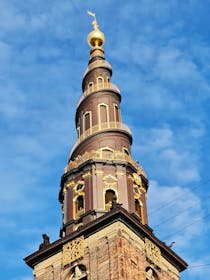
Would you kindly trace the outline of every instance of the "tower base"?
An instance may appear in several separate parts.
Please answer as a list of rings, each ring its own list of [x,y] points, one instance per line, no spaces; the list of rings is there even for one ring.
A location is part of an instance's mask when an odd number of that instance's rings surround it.
[[[114,209],[65,237],[54,242],[25,258],[25,262],[34,269],[34,280],[47,280],[88,279],[95,280],[99,279],[108,280],[136,279],[149,280],[157,279],[166,280],[176,280],[180,279],[179,273],[187,267],[187,263],[177,255],[167,246],[156,237],[149,226],[141,224],[134,214],[130,214],[120,206]]]

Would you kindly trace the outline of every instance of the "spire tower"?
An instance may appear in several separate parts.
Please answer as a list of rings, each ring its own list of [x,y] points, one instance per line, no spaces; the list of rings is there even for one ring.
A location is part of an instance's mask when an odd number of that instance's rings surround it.
[[[63,209],[63,225],[61,237],[86,224],[93,219],[97,218],[109,211],[112,205],[113,199],[124,208],[131,213],[144,224],[148,223],[146,200],[146,195],[148,184],[145,173],[139,164],[132,159],[131,153],[132,135],[129,127],[122,122],[120,109],[121,97],[119,88],[111,82],[112,72],[112,67],[105,58],[104,51],[102,47],[105,41],[104,35],[100,30],[94,13],[88,12],[94,17],[93,26],[93,31],[89,33],[87,40],[91,48],[89,62],[83,76],[82,87],[83,92],[76,109],[75,123],[77,131],[77,140],[70,153],[69,161],[61,181],[61,189],[59,198]]]
[[[133,159],[131,152],[132,134],[128,126],[122,122],[120,106],[121,102],[121,94],[119,88],[111,82],[112,72],[112,67],[105,57],[103,46],[105,42],[105,36],[100,30],[94,13],[88,12],[93,18],[93,29],[88,35],[87,41],[91,49],[88,64],[83,76],[82,85],[82,94],[77,104],[75,118],[75,127],[77,131],[77,139],[70,153],[67,165],[61,179],[59,196],[62,212],[62,226],[60,232],[60,238],[51,244],[48,236],[43,233],[43,241],[40,245],[39,250],[25,258],[26,263],[34,269],[34,280],[52,280],[56,279],[65,280],[75,279],[108,280],[136,279],[145,280],[176,280],[180,279],[179,273],[186,268],[187,264],[164,243],[157,238],[148,224],[147,206],[146,202],[148,186],[148,181],[145,173],[140,164]]]

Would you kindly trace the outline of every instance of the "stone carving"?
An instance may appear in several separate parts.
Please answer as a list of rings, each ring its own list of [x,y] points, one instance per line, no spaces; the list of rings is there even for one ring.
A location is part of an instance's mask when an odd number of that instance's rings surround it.
[[[63,246],[63,264],[64,266],[82,257],[83,257],[84,253],[84,236],[83,236],[76,238],[76,239],[69,242]]]
[[[48,235],[46,234],[42,234],[43,241],[39,246],[39,250],[45,248],[50,244],[50,240]]]
[[[147,258],[153,262],[151,263],[153,263],[158,266],[161,267],[161,252],[159,248],[152,242],[149,239],[145,238],[145,246]]]
[[[117,198],[114,194],[112,201],[111,202],[111,206],[110,210],[113,210],[118,208],[121,207],[122,204],[117,203]]]

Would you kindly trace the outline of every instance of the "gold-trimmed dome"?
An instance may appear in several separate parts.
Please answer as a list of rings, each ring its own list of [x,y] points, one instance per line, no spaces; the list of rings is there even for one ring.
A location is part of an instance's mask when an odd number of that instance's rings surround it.
[[[96,20],[96,15],[93,13],[88,11],[87,13],[91,16],[94,17],[94,21],[92,22],[93,28],[94,30],[89,33],[87,38],[88,44],[89,44],[91,48],[100,47],[102,47],[105,42],[105,38],[104,33],[100,31],[99,26]]]

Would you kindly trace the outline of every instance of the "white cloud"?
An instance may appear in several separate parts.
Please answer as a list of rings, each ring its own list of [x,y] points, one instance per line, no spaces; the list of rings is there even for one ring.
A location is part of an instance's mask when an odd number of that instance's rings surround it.
[[[189,247],[193,239],[199,237],[202,233],[205,225],[203,217],[203,211],[202,207],[201,200],[192,190],[179,186],[159,186],[156,182],[152,181],[150,187],[148,197],[148,203],[150,211],[149,210],[150,223],[154,228],[156,233],[161,235],[161,239],[168,242],[175,241],[176,243],[176,247],[178,250]]]
[[[133,150],[136,157],[139,153],[141,158],[146,165],[153,178],[161,178],[171,183],[179,183],[183,184],[199,180],[200,176],[199,171],[200,166],[199,163],[199,158],[198,154],[200,149],[199,140],[202,136],[204,132],[202,127],[194,127],[186,129],[173,128],[168,125],[143,129],[137,131],[133,129],[135,139],[141,143],[139,144],[134,143]],[[137,139],[139,135],[140,139]]]

